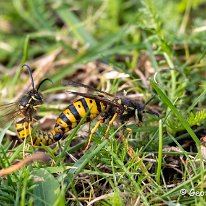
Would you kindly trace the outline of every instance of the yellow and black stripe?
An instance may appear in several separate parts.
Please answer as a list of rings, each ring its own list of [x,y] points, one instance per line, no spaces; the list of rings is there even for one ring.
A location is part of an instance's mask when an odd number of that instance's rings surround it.
[[[93,119],[97,117],[100,113],[105,111],[107,107],[107,105],[100,101],[100,100],[88,98],[81,98],[68,106],[59,116],[57,119],[56,124],[54,128],[55,133],[54,138],[56,141],[62,138],[64,134],[74,128],[75,128],[82,118],[86,116],[86,114],[88,115],[85,121],[86,122],[92,121]]]
[[[27,117],[23,117],[23,118],[18,120],[15,125],[17,133],[20,138],[25,139],[31,136],[31,141],[32,145],[38,146],[43,144],[44,145],[50,145],[56,142],[54,139],[55,132],[54,130],[48,131],[37,130],[37,131],[34,130],[31,123],[28,119]]]
[[[19,137],[24,139],[30,136],[32,141],[32,145],[49,145],[61,139],[65,133],[71,130],[76,127],[81,120],[86,116],[85,122],[89,122],[93,120],[102,112],[101,118],[97,122],[95,126],[92,130],[90,134],[89,142],[90,142],[93,134],[101,123],[108,119],[109,119],[109,123],[105,135],[108,139],[108,133],[111,126],[115,120],[118,115],[121,122],[127,121],[130,117],[134,117],[138,116],[139,121],[142,122],[142,113],[148,113],[156,115],[158,114],[150,110],[144,110],[146,106],[154,97],[150,98],[144,105],[140,105],[140,104],[126,97],[116,97],[108,93],[98,90],[86,85],[79,83],[71,82],[71,85],[77,86],[84,87],[90,90],[97,92],[98,95],[94,95],[90,93],[70,92],[83,97],[81,98],[71,104],[61,113],[57,119],[53,130],[47,132],[47,131],[35,130],[32,126],[33,121],[33,117],[38,107],[43,104],[43,97],[39,90],[39,89],[44,82],[48,80],[51,82],[51,79],[43,79],[40,83],[35,90],[31,69],[27,64],[22,66],[27,68],[30,75],[32,85],[32,89],[22,96],[18,104],[18,109],[13,110],[13,114],[12,112],[5,113],[4,117],[9,117],[9,116],[18,118],[15,126]]]
[[[15,125],[16,130],[20,138],[23,138],[21,139],[27,138],[30,134],[30,130],[29,132],[30,128],[29,129],[30,125],[30,124],[27,117],[23,117],[23,118],[17,121]]]
[[[56,142],[54,139],[55,131],[53,130],[49,131],[45,131],[39,130],[35,133],[37,134],[33,137],[32,138],[33,145],[37,146],[42,145],[50,145]]]
[[[99,100],[95,99],[87,98],[81,98],[68,106],[59,116],[56,121],[56,123],[54,129],[50,131],[46,131],[38,130],[34,132],[32,125],[27,116],[24,116],[16,122],[15,126],[18,134],[20,138],[24,139],[29,137],[30,135],[31,137],[31,141],[33,145],[38,146],[42,144],[45,145],[50,145],[61,139],[65,133],[71,130],[76,127],[83,117],[87,114],[89,114],[88,115],[85,121],[86,122],[92,121],[95,118],[101,113],[105,111],[107,107],[107,105]]]

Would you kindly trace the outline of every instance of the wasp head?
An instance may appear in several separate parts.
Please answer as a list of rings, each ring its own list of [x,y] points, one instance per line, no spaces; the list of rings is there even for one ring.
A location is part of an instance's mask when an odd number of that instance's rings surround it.
[[[146,113],[157,116],[159,119],[159,114],[158,113],[153,111],[149,109],[145,110],[145,107],[154,99],[156,95],[153,95],[145,104],[141,106],[140,104],[138,109],[137,107],[137,115],[140,120],[141,121],[142,121],[142,117],[143,113]]]
[[[37,89],[35,89],[34,84],[34,82],[31,70],[29,66],[25,64],[24,63],[23,67],[27,67],[28,71],[30,75],[32,85],[32,89],[23,96],[21,98],[19,102],[19,106],[22,111],[30,113],[34,112],[39,106],[43,104],[43,97],[41,93],[39,91],[40,88],[43,83],[48,80],[51,82],[52,82],[51,80],[46,78],[47,79],[42,80],[37,87]]]
[[[126,121],[130,119],[132,117],[134,117],[140,121],[138,122],[142,122],[143,120],[143,115],[144,113],[148,113],[159,117],[159,114],[149,109],[145,109],[145,108],[151,101],[155,96],[152,96],[144,105],[140,104],[134,100],[130,99],[131,98],[123,97],[119,98],[117,102],[123,106],[123,111],[120,116],[120,118],[122,121]]]
[[[42,94],[37,91],[38,90],[33,89],[31,90],[20,99],[19,104],[20,108],[24,110],[28,110],[29,108],[32,109],[36,110],[36,108],[40,106],[42,103],[43,105],[43,98]]]

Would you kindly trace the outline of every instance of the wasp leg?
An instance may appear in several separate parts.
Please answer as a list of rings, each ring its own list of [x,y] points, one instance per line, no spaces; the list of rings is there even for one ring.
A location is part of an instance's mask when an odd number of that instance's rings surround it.
[[[91,131],[89,138],[89,139],[86,146],[84,150],[84,153],[87,149],[88,150],[89,145],[92,139],[93,134],[94,134],[101,123],[103,123],[103,122],[102,118],[101,120],[98,120],[96,124]]]
[[[26,144],[26,140],[29,135],[30,131],[30,121],[28,121],[28,128],[26,128],[27,124],[27,122],[26,120],[23,124],[24,134],[23,149],[23,157],[25,157]]]
[[[25,156],[25,152],[26,148],[25,150],[26,146],[26,139],[24,139],[23,142],[23,149],[22,154],[24,158]]]
[[[31,143],[33,147],[34,146],[32,136],[32,131],[31,122],[29,121],[28,125],[29,135],[31,139]]]
[[[106,139],[108,139],[108,136],[109,130],[111,126],[116,118],[118,114],[119,113],[115,113],[111,120],[109,122],[105,135]]]

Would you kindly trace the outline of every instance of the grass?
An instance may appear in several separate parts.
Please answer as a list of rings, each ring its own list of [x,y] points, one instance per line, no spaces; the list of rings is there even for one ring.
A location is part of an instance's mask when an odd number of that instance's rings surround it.
[[[204,22],[205,18],[204,1],[200,0],[192,1],[155,1],[147,0],[138,2],[134,0],[126,1],[115,0],[111,1],[56,1],[52,0],[42,1],[15,0],[10,2],[1,2],[0,29],[0,104],[17,101],[31,86],[28,73],[20,68],[22,64],[27,63],[33,68],[33,74],[36,86],[45,77],[50,78],[54,84],[45,83],[42,88],[46,103],[38,111],[38,122],[42,129],[51,129],[54,121],[61,111],[73,101],[74,97],[67,92],[71,88],[62,82],[74,80],[103,89],[111,93],[121,93],[125,91],[142,103],[147,101],[155,92],[156,98],[148,105],[150,109],[160,112],[160,119],[145,113],[143,124],[139,127],[132,121],[127,123],[128,127],[132,129],[132,133],[124,130],[123,126],[113,126],[110,130],[109,140],[105,140],[104,136],[108,123],[102,124],[93,137],[91,146],[88,151],[82,152],[89,135],[87,127],[81,124],[70,132],[66,138],[61,142],[61,147],[42,147],[50,156],[52,161],[45,163],[36,161],[9,175],[0,179],[0,201],[2,205],[126,205],[174,205],[178,203],[182,205],[204,205],[205,199],[205,167],[204,152],[205,120],[206,116],[204,96],[206,91],[205,76],[205,49],[206,43]],[[23,158],[25,154],[32,154],[41,148],[35,148],[18,140],[13,123],[10,127],[0,120],[1,129],[0,134],[0,167],[4,168]],[[132,159],[128,154],[128,144],[132,147],[135,153]],[[125,139],[124,145],[120,139],[123,130]]]

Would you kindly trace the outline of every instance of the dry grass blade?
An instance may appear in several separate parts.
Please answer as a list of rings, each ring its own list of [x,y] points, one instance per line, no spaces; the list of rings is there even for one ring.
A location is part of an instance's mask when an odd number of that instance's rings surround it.
[[[45,163],[49,162],[50,161],[50,157],[47,153],[43,152],[37,152],[35,153],[30,155],[23,159],[17,163],[7,168],[1,169],[0,172],[0,176],[5,176],[10,174],[22,168],[26,165],[32,163],[34,161],[41,161]]]

